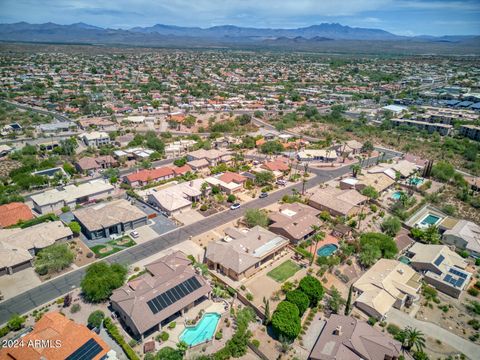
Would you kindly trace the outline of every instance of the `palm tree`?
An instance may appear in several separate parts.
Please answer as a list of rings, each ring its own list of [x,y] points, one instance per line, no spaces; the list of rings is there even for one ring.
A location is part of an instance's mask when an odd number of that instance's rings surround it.
[[[313,234],[313,239],[315,246],[313,253],[313,255],[310,262],[310,265],[311,267],[315,259],[318,243],[318,242],[323,241],[325,237],[325,233],[323,231],[319,231],[320,229],[320,227],[316,225],[312,225],[312,228],[315,232],[314,236]]]
[[[357,176],[361,174],[361,166],[358,164],[354,164],[350,167],[352,171],[352,176],[356,178]]]
[[[408,327],[404,330],[405,336],[404,345],[406,349],[411,350],[414,346],[416,349],[416,351],[422,351],[425,346],[425,339],[424,335],[421,331],[414,328]]]

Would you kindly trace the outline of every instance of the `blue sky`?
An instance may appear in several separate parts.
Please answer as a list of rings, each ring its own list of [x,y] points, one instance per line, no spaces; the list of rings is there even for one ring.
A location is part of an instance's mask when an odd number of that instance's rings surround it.
[[[259,27],[291,28],[307,26],[324,22],[337,22],[345,25],[361,27],[378,28],[402,35],[454,35],[471,34],[480,35],[480,0],[0,0],[0,23],[9,23],[24,21],[35,23],[53,22],[63,24],[82,22],[97,26],[115,28],[128,28],[136,26],[149,26],[159,23],[171,25],[205,27],[228,24],[240,26]]]

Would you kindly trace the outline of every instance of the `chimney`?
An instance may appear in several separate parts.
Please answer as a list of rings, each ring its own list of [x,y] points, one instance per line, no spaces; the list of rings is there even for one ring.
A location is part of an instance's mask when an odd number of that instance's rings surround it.
[[[334,331],[333,334],[336,335],[342,335],[342,326],[340,325],[338,325]]]
[[[398,272],[403,275],[404,273],[404,269],[400,268],[399,270],[398,268]]]
[[[257,239],[260,240],[261,240],[261,234],[260,236],[259,234]]]
[[[248,253],[250,252],[250,249],[248,247],[245,249],[247,254]]]

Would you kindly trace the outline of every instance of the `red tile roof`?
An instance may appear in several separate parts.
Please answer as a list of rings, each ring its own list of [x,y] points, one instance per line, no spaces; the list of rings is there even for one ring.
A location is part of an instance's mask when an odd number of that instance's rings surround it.
[[[173,168],[173,173],[174,171],[175,175],[182,175],[188,172],[192,172],[192,168],[188,165],[184,165],[180,167],[177,167]]]
[[[243,183],[247,178],[242,175],[236,173],[230,172],[226,172],[220,176],[219,179],[220,180],[226,183],[234,182],[238,184]]]
[[[50,346],[28,346],[4,348],[0,350],[0,360],[21,360],[25,359],[34,360],[46,359],[51,360],[63,360],[72,354],[88,341],[93,338],[103,350],[91,360],[98,360],[104,357],[110,349],[100,336],[93,332],[83,325],[78,324],[57,312],[52,312],[44,315],[35,325],[33,331],[22,338],[24,344],[39,341],[49,342]],[[55,347],[57,340],[60,345]]]
[[[17,224],[21,220],[28,220],[33,219],[33,215],[31,211],[28,206],[23,203],[17,202],[3,205],[0,206],[0,228],[2,228]]]
[[[130,183],[139,181],[142,182],[154,181],[161,178],[170,176],[175,174],[171,167],[162,167],[160,168],[143,170],[133,174],[131,174],[126,177]]]
[[[288,171],[289,169],[288,163],[284,161],[279,159],[275,159],[275,160],[269,162],[265,162],[264,165],[265,168],[271,171]]]

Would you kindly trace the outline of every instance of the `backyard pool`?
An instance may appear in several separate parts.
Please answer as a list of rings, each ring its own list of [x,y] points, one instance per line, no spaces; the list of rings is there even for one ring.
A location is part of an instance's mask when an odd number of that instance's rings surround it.
[[[338,246],[334,244],[328,244],[323,246],[317,250],[317,255],[320,256],[329,256],[333,254],[338,248]]]
[[[424,181],[424,179],[420,177],[413,177],[415,178],[410,178],[409,181],[410,184],[413,185],[417,186],[423,183]]]
[[[396,191],[391,195],[391,199],[395,200],[396,201],[400,199],[402,194],[402,191]]]
[[[440,217],[432,214],[428,214],[419,224],[422,226],[429,226],[436,225],[441,219]]]
[[[187,327],[180,335],[180,340],[186,342],[190,346],[194,346],[201,343],[211,340],[216,330],[221,315],[217,313],[205,313],[196,325],[191,327]]]

